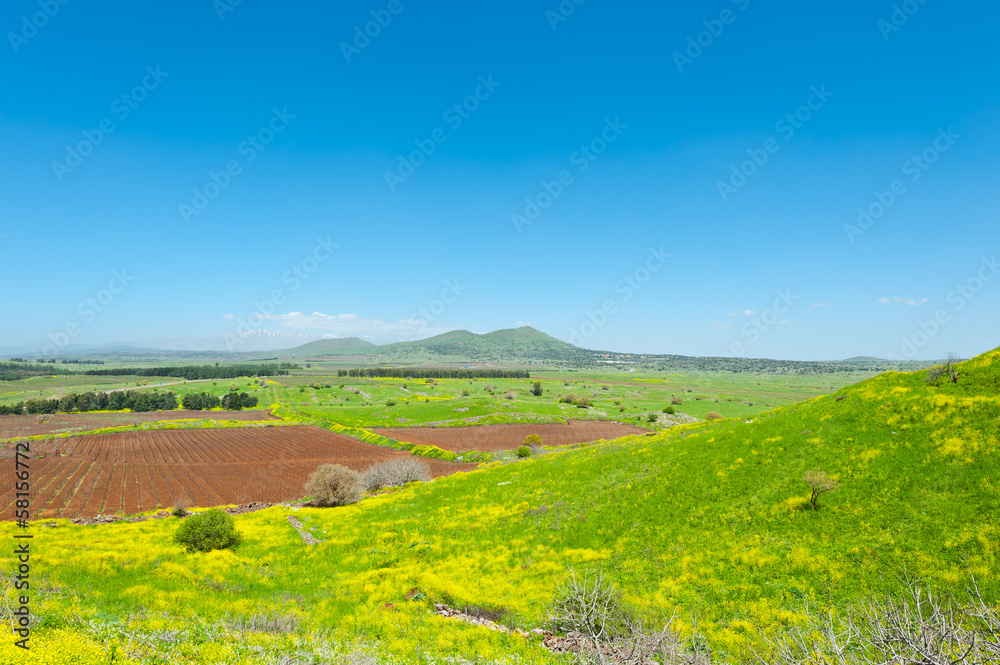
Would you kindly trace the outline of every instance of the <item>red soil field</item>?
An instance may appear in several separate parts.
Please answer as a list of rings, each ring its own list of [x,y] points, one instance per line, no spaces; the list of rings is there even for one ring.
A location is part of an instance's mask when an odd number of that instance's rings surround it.
[[[476,451],[491,452],[514,449],[520,446],[529,434],[539,434],[545,446],[561,446],[638,434],[645,434],[649,432],[639,427],[614,422],[569,420],[568,424],[511,424],[451,427],[420,427],[375,429],[371,431],[394,439],[419,445],[432,445],[445,450],[456,452]]]
[[[0,439],[8,439],[27,436],[56,434],[68,432],[93,430],[108,427],[140,424],[158,421],[190,419],[204,419],[248,421],[279,420],[263,410],[231,411],[196,411],[179,410],[130,413],[56,414],[36,415],[0,416]]]
[[[302,485],[320,463],[340,464],[359,471],[381,460],[410,455],[406,452],[367,444],[345,436],[308,426],[289,427],[142,431],[45,440],[30,443],[31,519],[87,517],[119,513],[129,514],[171,507],[180,501],[198,507],[257,502],[282,502],[303,497]],[[14,459],[0,459],[0,477],[11,480],[0,485],[0,519],[14,519]],[[434,477],[470,470],[476,465],[425,459]]]

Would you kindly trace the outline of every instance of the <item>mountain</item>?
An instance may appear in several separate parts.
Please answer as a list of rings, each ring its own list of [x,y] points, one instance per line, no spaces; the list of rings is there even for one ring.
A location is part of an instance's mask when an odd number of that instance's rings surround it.
[[[572,365],[591,361],[597,352],[580,348],[559,340],[528,326],[498,330],[490,333],[478,334],[465,330],[452,331],[421,340],[399,342],[378,346],[355,338],[351,340],[324,340],[303,345],[289,350],[283,357],[295,358],[329,356],[363,356],[364,363],[460,363],[465,362],[514,364],[553,363]]]
[[[240,333],[214,336],[164,338],[145,343],[145,347],[159,350],[182,351],[228,351],[242,353],[286,350],[313,341],[323,339],[318,335],[298,332],[276,331],[256,329]]]
[[[334,338],[317,340],[293,348],[282,354],[283,357],[295,358],[300,357],[339,356],[348,355],[362,355],[371,352],[379,347],[372,343],[355,337],[348,338]]]

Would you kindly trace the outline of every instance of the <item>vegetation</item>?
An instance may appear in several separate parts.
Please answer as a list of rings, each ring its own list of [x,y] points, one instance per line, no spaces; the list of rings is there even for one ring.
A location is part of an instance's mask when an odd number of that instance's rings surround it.
[[[482,378],[498,378],[507,379],[530,378],[530,373],[526,370],[472,369],[456,369],[452,370],[440,369],[373,368],[338,369],[338,377],[393,378],[455,378],[459,379]]]
[[[322,464],[310,476],[304,487],[304,491],[307,496],[311,497],[315,505],[326,507],[347,505],[358,502],[364,495],[361,473],[340,465]]]
[[[122,391],[110,393],[99,393],[71,394],[59,399],[39,400],[33,399],[11,405],[0,405],[0,415],[45,414],[80,412],[130,410],[134,412],[146,412],[160,410],[172,410],[177,408],[177,398],[174,392]]]
[[[418,458],[410,456],[391,459],[374,464],[361,473],[361,482],[366,492],[375,492],[387,487],[400,487],[412,482],[428,482],[431,478],[431,471],[429,465]]]
[[[183,378],[188,380],[209,379],[226,379],[242,377],[265,376],[286,376],[294,369],[300,369],[299,366],[289,363],[282,363],[281,365],[251,364],[225,365],[199,365],[164,367],[138,368],[126,368],[122,367],[114,368],[87,370],[84,374],[94,376],[134,375],[139,376],[167,376]]]
[[[202,513],[184,518],[174,536],[174,540],[191,552],[208,552],[213,550],[234,549],[239,546],[243,538],[237,530],[232,516],[220,509],[215,508]],[[180,517],[187,513],[183,508],[177,507],[174,514]]]
[[[498,464],[373,497],[335,511],[277,506],[235,518],[245,539],[237,551],[190,552],[170,536],[193,517],[84,528],[59,519],[45,534],[45,556],[32,563],[42,624],[33,630],[36,651],[63,662],[104,662],[134,660],[257,663],[262,653],[275,662],[502,662],[521,665],[566,662],[531,638],[435,616],[435,603],[497,611],[505,624],[524,629],[576,626],[598,660],[610,649],[657,655],[658,662],[801,664],[826,661],[855,665],[889,661],[937,663],[966,653],[968,663],[996,660],[997,602],[1000,598],[1000,505],[996,500],[1000,447],[999,350],[953,366],[959,380],[927,381],[929,372],[889,373],[829,393],[837,380],[828,376],[630,376],[593,398],[590,411],[530,394],[531,384],[499,381],[493,396],[465,380],[445,379],[433,387],[358,378],[354,387],[312,389],[305,405],[297,388],[317,381],[323,370],[287,377],[260,390],[284,405],[276,413],[391,444],[363,427],[402,418],[427,423],[577,417],[621,401],[632,419],[659,411],[672,393],[685,394],[683,411],[703,417],[713,409],[727,418],[538,455],[515,464]],[[533,378],[564,382],[579,394],[594,384],[595,375],[549,373]],[[325,542],[308,546],[287,521],[292,514]],[[806,478],[840,485],[819,495]],[[278,616],[285,621],[237,621],[233,616]],[[383,417],[385,399],[410,399]],[[19,532],[15,523],[0,523],[0,538]],[[0,660],[15,657],[12,644],[1,643]]]

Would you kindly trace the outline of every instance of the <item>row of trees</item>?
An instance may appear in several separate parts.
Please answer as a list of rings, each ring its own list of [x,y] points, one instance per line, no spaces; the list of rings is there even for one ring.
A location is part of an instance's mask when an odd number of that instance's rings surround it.
[[[12,406],[0,405],[0,415],[44,414],[97,411],[115,411],[128,409],[134,412],[144,412],[160,410],[172,410],[177,408],[178,402],[174,392],[124,391],[111,393],[95,392],[68,395],[61,398],[47,399],[34,399],[20,402]]]
[[[528,370],[471,369],[417,369],[395,368],[356,368],[338,370],[338,377],[375,378],[443,378],[474,379],[478,378],[501,379],[520,379],[531,378]]]
[[[185,395],[182,401],[183,408],[189,410],[207,410],[220,407],[227,410],[239,410],[256,407],[259,399],[246,393],[238,393],[234,391],[228,393],[221,398],[210,393],[190,394]]]
[[[301,369],[300,366],[290,363],[283,363],[279,365],[262,365],[248,364],[221,366],[217,365],[184,366],[176,367],[132,368],[116,368],[88,370],[83,374],[101,376],[166,376],[183,378],[188,380],[209,379],[228,379],[242,377],[265,376],[287,376],[292,369]]]
[[[56,374],[60,371],[54,365],[50,365],[21,362],[0,362],[0,381],[14,381],[32,377]]]

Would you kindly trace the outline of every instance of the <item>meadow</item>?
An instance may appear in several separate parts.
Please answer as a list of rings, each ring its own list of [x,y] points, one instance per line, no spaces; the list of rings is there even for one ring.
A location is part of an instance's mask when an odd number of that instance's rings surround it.
[[[334,509],[277,506],[235,518],[245,540],[236,550],[191,554],[170,541],[178,519],[83,527],[60,520],[34,525],[35,649],[19,663],[168,662],[211,663],[356,662],[362,651],[384,662],[423,663],[491,662],[534,663],[569,662],[541,648],[537,641],[436,616],[433,603],[487,610],[506,624],[523,628],[545,626],[556,583],[569,569],[605,571],[632,604],[655,617],[678,612],[672,628],[710,649],[715,661],[752,662],[751,648],[764,649],[761,637],[805,625],[804,608],[839,611],[868,594],[899,590],[903,571],[960,596],[973,574],[991,603],[1000,599],[1000,444],[1000,349],[961,365],[959,383],[927,384],[925,372],[885,374],[803,402],[758,408],[758,396],[741,395],[688,381],[683,407],[702,394],[727,418],[492,464]],[[350,382],[369,398],[338,387],[308,388],[314,377],[300,377],[306,388],[267,383],[276,396],[306,395],[290,408],[360,417],[366,401],[378,412],[403,389],[396,381]],[[679,383],[603,387],[596,378],[548,379],[539,416],[560,417],[552,397],[587,386],[609,394],[597,403],[621,399],[637,411],[652,408],[683,388]],[[420,422],[453,415],[462,382],[419,386],[428,399],[412,401],[405,416],[433,409]],[[840,485],[811,510],[804,475],[814,468],[828,473]],[[293,515],[320,543],[308,546],[288,520]],[[482,411],[499,408],[501,396],[471,396],[466,403],[483,400]],[[10,663],[19,656],[10,642],[0,643],[0,660]],[[7,586],[5,611],[12,607],[15,591]],[[0,530],[8,539],[17,528],[7,521]],[[524,381],[497,388],[525,390]],[[418,381],[405,388],[416,395]]]

